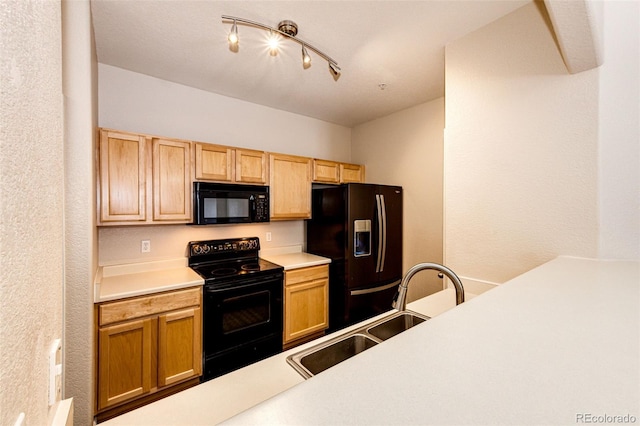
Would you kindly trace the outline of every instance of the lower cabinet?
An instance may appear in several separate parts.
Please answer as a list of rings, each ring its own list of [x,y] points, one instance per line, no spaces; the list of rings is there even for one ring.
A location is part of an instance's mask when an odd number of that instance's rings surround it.
[[[328,290],[329,286],[328,265],[322,265],[285,271],[284,331],[283,336],[283,343],[286,349],[322,334],[328,326]]]
[[[98,332],[97,385],[97,409],[99,413],[169,389],[201,375],[202,363],[201,288],[199,287],[98,304],[96,309]]]

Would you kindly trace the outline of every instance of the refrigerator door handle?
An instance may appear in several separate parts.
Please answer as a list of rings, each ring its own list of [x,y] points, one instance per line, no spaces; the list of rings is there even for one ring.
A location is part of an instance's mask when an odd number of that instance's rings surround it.
[[[380,194],[376,194],[376,208],[378,227],[378,242],[376,264],[376,273],[381,272],[381,268],[383,253],[383,223],[381,198]]]
[[[382,257],[380,263],[380,272],[384,271],[386,255],[387,237],[387,224],[386,205],[384,195],[379,195],[380,199],[381,208],[382,224]]]
[[[387,289],[397,286],[401,283],[401,280],[397,280],[389,284],[377,287],[359,290],[354,290],[350,291],[350,295],[354,296],[368,294],[386,290]]]

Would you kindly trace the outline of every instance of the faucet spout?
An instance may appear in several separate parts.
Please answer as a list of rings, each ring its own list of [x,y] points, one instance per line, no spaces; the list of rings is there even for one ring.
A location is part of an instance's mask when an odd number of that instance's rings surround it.
[[[457,275],[449,268],[443,265],[435,263],[420,263],[409,269],[403,278],[398,288],[398,291],[392,303],[392,307],[399,310],[406,310],[406,300],[409,281],[418,272],[424,270],[436,270],[447,276],[450,279],[454,286],[456,294],[456,305],[460,304],[464,302],[464,289],[461,281]]]

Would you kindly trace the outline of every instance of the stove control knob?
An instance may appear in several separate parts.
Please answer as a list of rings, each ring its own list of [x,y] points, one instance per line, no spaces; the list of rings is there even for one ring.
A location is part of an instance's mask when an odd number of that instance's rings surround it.
[[[209,245],[204,245],[202,248],[203,253],[209,253],[211,248],[210,247]]]
[[[195,254],[201,254],[201,246],[197,245],[193,245],[192,248],[192,253]]]

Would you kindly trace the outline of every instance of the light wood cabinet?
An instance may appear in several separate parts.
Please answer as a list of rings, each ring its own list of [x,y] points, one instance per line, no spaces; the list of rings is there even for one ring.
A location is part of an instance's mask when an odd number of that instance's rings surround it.
[[[325,183],[340,184],[340,163],[332,161],[315,159],[313,161],[313,182]]]
[[[262,151],[243,149],[196,142],[194,145],[194,161],[195,179],[200,180],[235,183],[244,183],[259,184],[263,185],[267,183],[267,154]]]
[[[267,170],[268,166],[267,161],[267,152],[244,149],[235,149],[235,181],[240,183],[267,184]]]
[[[191,144],[187,141],[159,138],[105,129],[101,129],[99,147],[99,167],[98,226],[119,225],[173,223],[188,223],[191,219]]]
[[[171,386],[200,376],[202,368],[201,361],[201,288],[199,287],[116,301],[102,303],[96,307],[97,322],[98,372],[98,412],[103,411],[122,404],[163,390]]]
[[[341,183],[365,183],[365,168],[363,165],[340,163],[340,171]]]
[[[153,221],[182,221],[187,222],[191,220],[191,187],[190,164],[190,142],[153,138],[152,143],[153,149],[152,160],[153,168],[152,172],[153,180]]]
[[[145,151],[146,141],[145,136],[114,131],[100,130],[99,161],[100,193],[98,198],[99,206],[99,222],[140,221],[146,220],[146,188],[147,180]]]
[[[318,334],[322,334],[328,326],[328,289],[329,285],[328,266],[322,265],[285,271],[284,331],[283,336],[283,344],[288,347],[292,347],[291,343],[297,341],[303,342],[311,336],[315,337]]]
[[[345,183],[364,183],[364,166],[355,164],[343,163],[328,160],[314,159],[313,162],[313,182],[334,184]]]
[[[306,219],[311,217],[311,182],[312,162],[311,158],[278,154],[269,154],[270,182],[270,212],[271,220],[285,220]]]

